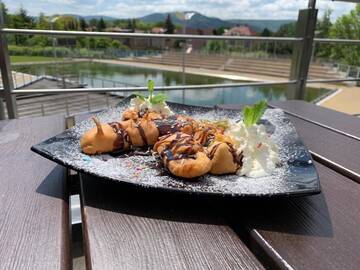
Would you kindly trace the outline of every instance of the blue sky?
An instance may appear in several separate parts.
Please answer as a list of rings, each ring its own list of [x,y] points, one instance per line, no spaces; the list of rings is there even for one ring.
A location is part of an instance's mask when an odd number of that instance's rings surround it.
[[[3,0],[11,12],[18,10],[21,5],[28,10],[31,15],[36,15],[42,12],[47,14],[66,13],[70,13],[82,15],[104,15],[122,18],[137,17],[156,12],[163,12],[193,10],[197,11],[206,15],[227,19],[296,19],[298,10],[307,6],[308,0],[105,0],[31,0]],[[330,0],[317,0],[317,5],[320,11],[320,15],[325,9],[330,8],[333,10],[333,19],[347,12],[353,8],[355,4],[343,2],[333,2]]]

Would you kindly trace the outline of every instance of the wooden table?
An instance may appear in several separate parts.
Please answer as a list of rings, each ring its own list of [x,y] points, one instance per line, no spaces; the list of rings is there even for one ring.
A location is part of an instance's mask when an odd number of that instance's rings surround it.
[[[321,181],[322,193],[314,196],[285,199],[227,199],[164,193],[117,184],[84,175],[80,175],[84,243],[87,269],[300,269],[358,269],[360,264],[358,253],[360,246],[360,158],[360,119],[299,101],[273,102],[270,106],[283,108],[296,127],[300,136],[312,153]],[[68,221],[63,213],[68,211],[66,181],[63,183],[63,170],[54,164],[30,153],[26,147],[60,131],[60,117],[32,119],[26,129],[23,120],[0,122],[1,132],[16,132],[24,129],[31,134],[5,143],[0,141],[1,183],[6,189],[0,191],[0,269],[19,268],[53,269],[66,268],[69,257],[67,236],[69,232],[65,227]],[[20,153],[21,157],[8,158],[12,151]],[[226,105],[219,107],[239,109],[239,106]],[[37,228],[36,223],[49,225]],[[16,166],[21,158],[21,170]],[[85,116],[79,116],[74,119],[78,121]],[[15,173],[4,179],[11,172]]]
[[[30,151],[31,146],[63,131],[65,127],[65,120],[63,116],[53,116],[49,117],[34,118],[6,121],[0,121],[0,269],[70,269],[70,231],[67,183],[66,179],[67,173],[66,169],[52,162],[41,157]]]

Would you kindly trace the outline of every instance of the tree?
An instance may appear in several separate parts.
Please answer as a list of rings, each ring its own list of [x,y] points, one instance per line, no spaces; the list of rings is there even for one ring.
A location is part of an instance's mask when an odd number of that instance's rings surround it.
[[[98,20],[96,18],[92,18],[89,22],[90,27],[93,29],[97,29],[98,24]]]
[[[79,24],[80,28],[82,31],[86,31],[88,26],[84,18],[82,16],[79,20]]]
[[[261,36],[265,37],[268,37],[272,36],[273,33],[267,28],[266,28],[262,31]]]
[[[360,4],[357,4],[355,8],[351,10],[349,14],[344,15],[338,18],[335,23],[331,28],[330,33],[330,38],[351,39],[360,39]],[[356,45],[337,45],[332,47],[332,52],[331,57],[344,63],[351,65],[360,65],[360,47]]]
[[[294,22],[295,23],[290,23],[281,25],[279,29],[274,35],[274,36],[281,37],[294,37],[295,35],[296,27],[296,23]],[[275,43],[270,43],[269,50],[271,51],[275,51],[276,53],[283,54],[290,54],[292,53],[293,45],[288,43],[277,43],[275,48],[274,49]]]
[[[34,25],[34,21],[32,17],[28,15],[27,11],[23,8],[21,7],[17,13],[15,14],[14,18],[18,27],[23,28],[32,28]]]
[[[126,28],[130,30],[133,29],[132,22],[129,18],[127,21],[127,25]]]
[[[73,16],[68,15],[64,15],[59,17],[58,18],[55,23],[56,23],[56,27],[57,29],[70,30],[77,30],[79,27],[77,19]]]
[[[228,48],[226,41],[216,40],[210,40],[212,41],[208,41],[206,45],[206,50],[209,52],[217,53],[221,53],[227,50]]]
[[[14,28],[25,28],[29,29],[34,28],[34,19],[30,16],[28,14],[26,10],[21,7],[12,17],[12,23]],[[27,38],[26,36],[15,36],[15,44],[18,45],[25,45]]]
[[[8,25],[9,23],[9,19],[8,10],[4,3],[0,2],[0,10],[2,13],[2,14],[4,21],[5,25]]]
[[[166,29],[165,33],[168,34],[173,34],[175,29],[175,27],[171,19],[171,18],[170,14],[168,14],[165,21],[165,29]]]
[[[47,18],[44,13],[41,12],[38,17],[36,28],[37,26],[37,29],[48,29],[50,28],[50,24],[48,19]]]
[[[103,18],[101,17],[97,24],[97,30],[100,31],[104,31],[106,28],[106,24]]]
[[[317,38],[329,38],[332,25],[330,18],[331,16],[332,11],[333,10],[329,9],[324,12],[324,13],[321,19],[320,18],[317,22],[315,34]],[[331,52],[332,46],[329,44],[318,44],[318,45],[315,50],[315,55],[318,57],[328,58],[331,56]]]
[[[134,33],[137,28],[137,24],[138,24],[136,19],[132,19],[132,31],[133,29]]]
[[[281,25],[279,29],[275,34],[275,36],[282,37],[294,37],[295,35],[296,25],[295,21],[294,23],[289,23]]]
[[[213,34],[216,35],[223,35],[225,32],[225,27],[221,26],[223,27],[220,27],[216,29],[213,30]]]

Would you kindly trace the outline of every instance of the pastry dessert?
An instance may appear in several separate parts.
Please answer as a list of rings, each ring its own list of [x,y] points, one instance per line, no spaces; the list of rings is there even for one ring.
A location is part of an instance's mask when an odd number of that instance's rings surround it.
[[[154,150],[159,154],[162,159],[164,166],[174,175],[180,177],[189,179],[198,177],[203,175],[210,171],[211,167],[211,162],[204,151],[203,147],[198,143],[194,140],[192,136],[181,132],[176,132],[176,133],[163,136],[159,140],[154,146]]]
[[[129,150],[132,146],[136,147],[153,146],[157,141],[160,136],[180,131],[191,135],[194,129],[193,125],[195,122],[181,116],[173,116],[163,120],[160,115],[155,113],[144,113],[141,118],[138,114],[138,118],[134,117],[133,112],[127,111],[126,116],[131,116],[134,118],[123,117],[124,119],[128,119],[120,122],[114,122],[106,124],[102,124],[95,118],[93,118],[96,124],[96,127],[86,132],[81,139],[80,145],[84,153],[92,155],[121,150]]]
[[[153,83],[149,82],[149,98],[139,95],[131,100],[129,109],[122,113],[122,121],[102,124],[95,118],[93,118],[96,126],[85,133],[79,142],[84,153],[91,155],[117,151],[126,151],[136,147],[153,147],[153,151],[158,154],[165,168],[172,174],[179,177],[189,179],[198,179],[198,177],[209,173],[217,175],[228,174],[238,174],[250,177],[260,177],[272,173],[279,161],[277,149],[275,144],[267,133],[264,126],[256,124],[266,109],[266,102],[260,102],[251,107],[245,107],[243,114],[243,120],[231,123],[227,120],[210,121],[206,120],[197,120],[185,115],[174,114],[167,105],[163,94],[153,95]]]
[[[92,155],[97,154],[120,150],[126,150],[130,148],[130,142],[129,137],[127,133],[120,123],[101,124],[94,116],[93,120],[96,126],[88,131],[84,134],[80,141],[80,145],[84,153]]]

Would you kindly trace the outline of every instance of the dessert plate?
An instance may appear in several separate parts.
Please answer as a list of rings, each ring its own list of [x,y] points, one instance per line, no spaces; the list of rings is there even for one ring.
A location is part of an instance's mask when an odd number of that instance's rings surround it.
[[[267,131],[279,147],[280,164],[271,175],[259,178],[252,178],[236,175],[226,175],[218,176],[209,174],[201,177],[195,181],[184,180],[170,175],[162,166],[157,157],[152,155],[150,151],[139,151],[116,156],[107,154],[89,156],[81,152],[79,140],[83,133],[94,125],[93,121],[89,119],[81,122],[60,134],[31,147],[31,149],[42,156],[79,172],[93,175],[98,177],[100,181],[113,181],[134,185],[140,188],[152,188],[170,191],[227,196],[287,196],[316,194],[320,192],[319,178],[310,154],[298,136],[294,127],[281,109],[267,109],[261,121],[266,127]],[[174,112],[188,115],[196,119],[203,119],[212,120],[228,118],[238,121],[242,118],[241,112],[232,110],[184,105],[169,102],[168,104]],[[115,107],[96,114],[101,122],[108,122],[119,121],[122,112],[128,108],[131,97],[125,99]]]

